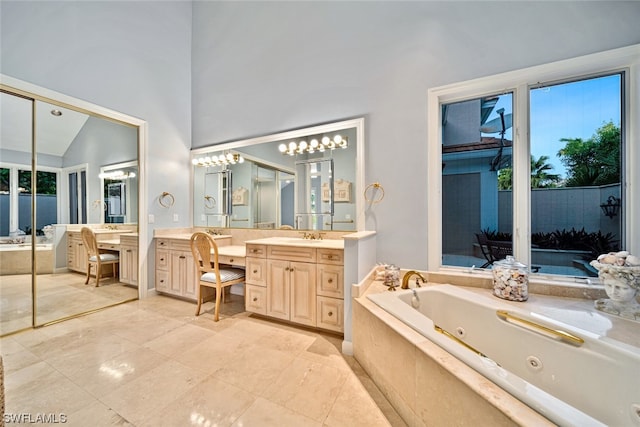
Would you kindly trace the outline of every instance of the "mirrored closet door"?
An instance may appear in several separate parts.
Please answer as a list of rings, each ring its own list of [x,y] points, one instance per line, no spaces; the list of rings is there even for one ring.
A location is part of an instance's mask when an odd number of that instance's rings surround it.
[[[138,298],[138,180],[138,127],[73,105],[42,97],[2,85],[0,159],[0,267],[0,336],[36,326],[44,325]],[[93,229],[97,248],[127,262],[102,266],[101,277],[98,287],[95,266],[87,273],[90,246],[81,235],[81,229],[86,226]]]

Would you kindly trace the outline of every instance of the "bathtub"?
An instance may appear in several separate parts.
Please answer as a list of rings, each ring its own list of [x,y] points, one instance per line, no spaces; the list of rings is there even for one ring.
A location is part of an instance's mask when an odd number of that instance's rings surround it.
[[[512,304],[491,296],[472,292],[452,285],[434,285],[413,290],[372,294],[367,296],[370,300],[556,424],[564,426],[640,426],[640,349],[602,337],[595,333],[573,327],[527,309],[527,303]]]
[[[2,243],[0,246],[0,274],[4,275],[25,274],[31,274],[32,270],[31,261],[31,255],[32,243]],[[49,243],[36,243],[36,265],[38,274],[45,274],[53,272],[53,245]]]

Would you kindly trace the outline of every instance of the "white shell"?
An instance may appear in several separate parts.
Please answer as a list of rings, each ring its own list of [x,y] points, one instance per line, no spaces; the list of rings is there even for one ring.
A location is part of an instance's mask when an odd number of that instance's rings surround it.
[[[627,251],[620,251],[616,253],[615,252],[615,256],[620,257],[625,257],[629,256],[629,252]]]
[[[640,266],[640,257],[639,257],[632,255],[628,255],[626,258],[626,265],[631,266]]]

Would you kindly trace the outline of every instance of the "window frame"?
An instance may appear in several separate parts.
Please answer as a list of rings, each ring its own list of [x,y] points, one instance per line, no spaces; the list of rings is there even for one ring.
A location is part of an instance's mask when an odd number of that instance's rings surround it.
[[[509,92],[513,92],[513,142],[512,163],[514,171],[521,171],[513,174],[513,246],[515,257],[530,266],[531,254],[530,248],[531,222],[529,114],[529,90],[541,84],[574,80],[615,73],[623,73],[622,112],[622,150],[623,156],[621,168],[623,172],[622,192],[624,199],[624,220],[622,226],[623,248],[634,254],[640,254],[640,218],[640,194],[637,189],[634,196],[632,189],[640,188],[640,167],[632,168],[631,165],[640,165],[640,119],[640,44],[583,56],[429,89],[427,95],[428,112],[427,117],[427,201],[427,228],[428,232],[427,253],[427,270],[439,272],[473,272],[469,267],[442,266],[442,105]],[[565,278],[575,280],[569,276],[553,276],[554,280]]]

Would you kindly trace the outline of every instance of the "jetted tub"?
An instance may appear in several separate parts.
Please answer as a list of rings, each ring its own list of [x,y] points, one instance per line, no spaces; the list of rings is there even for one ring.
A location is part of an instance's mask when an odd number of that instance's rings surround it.
[[[31,261],[31,255],[32,243],[2,243],[0,246],[0,274],[4,275],[25,274],[31,274],[32,270]],[[38,274],[45,274],[53,272],[53,245],[49,243],[36,243],[36,265]]]
[[[640,349],[563,323],[527,309],[527,303],[511,304],[494,297],[473,292],[452,285],[435,285],[412,290],[372,294],[367,297],[388,312],[444,349],[553,422],[563,426],[640,426]]]

